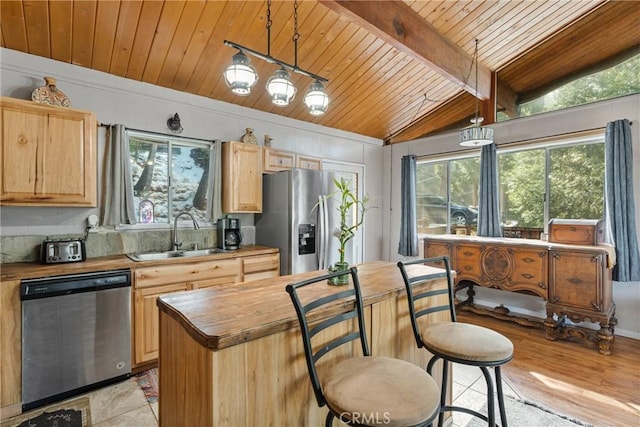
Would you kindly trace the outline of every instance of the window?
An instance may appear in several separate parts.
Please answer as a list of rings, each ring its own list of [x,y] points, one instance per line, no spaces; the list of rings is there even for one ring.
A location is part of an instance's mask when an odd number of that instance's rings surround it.
[[[640,55],[636,55],[610,68],[578,78],[535,99],[528,100],[518,106],[518,117],[523,117],[604,100],[634,94],[640,93]],[[498,115],[498,121],[507,120],[513,118],[501,111]]]
[[[479,157],[460,158],[431,162],[418,162],[416,174],[417,213],[418,233],[442,234],[452,231],[451,227],[465,227],[477,224],[477,206],[479,175]]]
[[[215,142],[128,130],[126,134],[130,153],[134,206],[137,225],[170,224],[180,212],[190,212],[199,222],[208,223],[213,222],[211,211],[212,210],[213,176],[212,169],[215,162],[213,146]]]
[[[604,135],[598,133],[498,150],[497,156],[500,205],[503,232],[506,237],[524,237],[539,238],[551,218],[574,219],[599,219],[603,217],[604,207]],[[417,167],[417,210],[418,232],[434,234],[454,233],[473,234],[477,224],[480,155],[471,157],[419,161]]]

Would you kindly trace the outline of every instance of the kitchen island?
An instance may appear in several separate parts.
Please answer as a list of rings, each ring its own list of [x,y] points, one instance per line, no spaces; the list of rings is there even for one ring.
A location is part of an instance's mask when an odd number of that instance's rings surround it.
[[[160,392],[159,405],[161,426],[191,425],[204,426],[319,426],[324,424],[327,408],[318,408],[309,380],[296,313],[285,289],[287,284],[323,274],[318,271],[160,296],[157,301],[160,312],[160,349],[159,364]],[[372,355],[398,357],[424,368],[430,356],[425,350],[417,348],[411,327],[403,281],[397,265],[386,262],[375,262],[358,265],[358,272],[363,294],[368,337]],[[341,291],[342,287],[329,286],[316,288],[315,297]],[[342,346],[340,358],[358,354],[358,350],[351,344]],[[446,279],[435,279],[423,285],[436,288],[446,287]],[[439,313],[431,320],[436,321],[447,315]],[[438,270],[427,266],[414,266],[419,269]],[[340,359],[334,358],[324,362],[333,363]]]

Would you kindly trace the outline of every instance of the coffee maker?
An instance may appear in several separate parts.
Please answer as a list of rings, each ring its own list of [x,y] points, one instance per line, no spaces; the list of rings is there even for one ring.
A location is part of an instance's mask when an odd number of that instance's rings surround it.
[[[231,250],[235,250],[239,248],[242,238],[240,228],[240,220],[237,218],[230,218],[227,217],[218,219],[217,230],[217,241],[219,249]]]

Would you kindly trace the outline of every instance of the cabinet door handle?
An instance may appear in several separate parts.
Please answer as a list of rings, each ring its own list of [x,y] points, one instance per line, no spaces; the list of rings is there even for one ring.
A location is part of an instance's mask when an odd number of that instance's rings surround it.
[[[575,285],[579,285],[582,284],[582,280],[576,277],[571,277],[573,278],[569,278],[567,281]]]
[[[527,279],[530,279],[534,277],[534,276],[528,273],[522,273],[521,276]]]
[[[534,261],[534,259],[527,257],[522,259],[524,260],[523,261],[527,263],[533,263]]]

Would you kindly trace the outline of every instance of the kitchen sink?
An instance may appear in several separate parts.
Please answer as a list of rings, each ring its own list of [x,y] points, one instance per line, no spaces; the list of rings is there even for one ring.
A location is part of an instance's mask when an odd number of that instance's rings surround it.
[[[181,256],[188,257],[194,257],[210,255],[214,254],[225,253],[229,252],[229,250],[227,250],[216,248],[212,248],[210,249],[193,250],[185,251],[180,251],[184,254]]]
[[[141,253],[127,254],[128,257],[134,261],[150,261],[177,258],[198,257],[230,252],[227,250],[216,248],[212,248],[208,249],[192,250],[187,250],[155,252]]]

